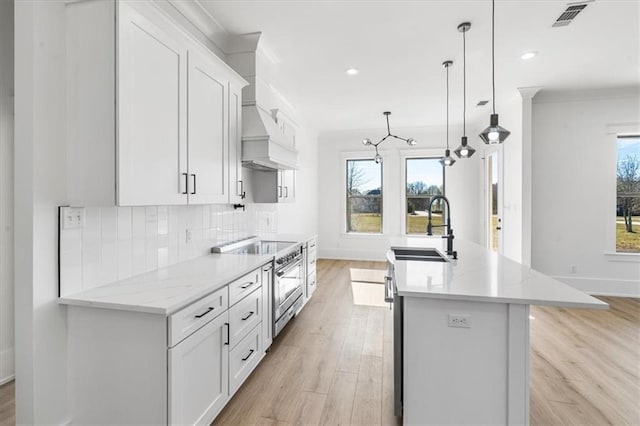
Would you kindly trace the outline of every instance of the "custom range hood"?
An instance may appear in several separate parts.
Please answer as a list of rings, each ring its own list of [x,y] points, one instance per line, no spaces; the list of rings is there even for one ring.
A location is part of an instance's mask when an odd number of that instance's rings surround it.
[[[227,57],[229,65],[248,81],[249,85],[243,88],[242,93],[242,163],[243,167],[261,170],[288,169],[296,169],[298,153],[293,144],[285,135],[284,127],[277,122],[277,109],[268,108],[281,103],[278,95],[269,84],[269,73],[274,61],[272,56],[259,47],[260,33],[253,33],[234,37]]]

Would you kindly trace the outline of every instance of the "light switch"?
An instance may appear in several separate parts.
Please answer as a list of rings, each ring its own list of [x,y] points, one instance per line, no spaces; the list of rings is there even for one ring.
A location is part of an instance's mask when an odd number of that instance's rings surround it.
[[[75,229],[84,227],[85,219],[85,211],[84,207],[63,207],[61,210],[63,226],[63,229]]]

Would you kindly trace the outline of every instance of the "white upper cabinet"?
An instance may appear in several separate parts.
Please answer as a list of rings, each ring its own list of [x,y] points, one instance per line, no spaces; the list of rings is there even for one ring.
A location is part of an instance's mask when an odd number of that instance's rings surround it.
[[[188,175],[186,180],[188,184],[189,203],[208,204],[229,202],[228,117],[227,99],[228,81],[222,77],[226,74],[219,63],[195,50],[189,50],[188,69]]]
[[[69,140],[67,150],[68,202],[78,205],[163,205],[192,203],[205,204],[236,202],[241,190],[241,178],[236,161],[240,127],[240,90],[247,83],[220,59],[178,28],[150,2],[93,1],[67,3],[67,100]]]
[[[119,42],[118,47],[118,106],[117,183],[118,205],[178,204],[186,202],[185,190],[180,179],[181,173],[187,173],[186,144],[186,118],[187,82],[185,78],[187,67],[187,47],[131,8],[122,6],[120,10],[118,25]]]

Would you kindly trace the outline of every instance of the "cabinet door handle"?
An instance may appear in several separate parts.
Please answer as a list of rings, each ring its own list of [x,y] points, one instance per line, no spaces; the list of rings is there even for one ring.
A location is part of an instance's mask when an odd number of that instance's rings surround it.
[[[193,178],[193,192],[192,190],[191,194],[196,194],[196,174],[191,174],[191,175]]]
[[[285,191],[285,198],[288,198],[288,186],[286,186],[284,187]]]
[[[243,321],[245,321],[251,317],[254,313],[254,311],[250,311],[247,315],[247,316],[242,318]]]
[[[230,339],[230,327],[229,323],[225,323],[224,325],[226,326],[226,332],[227,338],[225,343],[223,344],[225,345],[229,345]]]
[[[282,198],[282,186],[278,186],[278,198]]]
[[[214,307],[208,307],[208,309],[204,312],[198,315],[195,315],[195,318],[201,318],[203,317],[215,309]]]
[[[254,284],[254,282],[248,282],[243,285],[239,287],[242,289],[246,289]]]
[[[182,191],[182,194],[187,194],[188,192],[188,174],[186,173],[181,173],[182,176],[184,176],[185,189],[183,193]]]
[[[253,353],[254,351],[255,350],[251,349],[247,356],[243,358],[242,357],[242,361],[245,361],[249,359]]]
[[[237,195],[244,199],[245,195],[244,186],[244,184],[242,180],[239,180],[238,182],[240,187],[239,191]]]

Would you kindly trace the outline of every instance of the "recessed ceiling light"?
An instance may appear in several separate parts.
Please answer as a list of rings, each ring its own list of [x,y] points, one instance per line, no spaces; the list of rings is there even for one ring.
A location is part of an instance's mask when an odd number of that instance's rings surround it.
[[[537,54],[537,52],[527,52],[523,54],[522,53],[521,59],[526,60],[534,58]]]
[[[345,71],[346,73],[347,74],[353,76],[353,75],[357,75],[359,72],[359,70],[355,68],[349,68]]]

